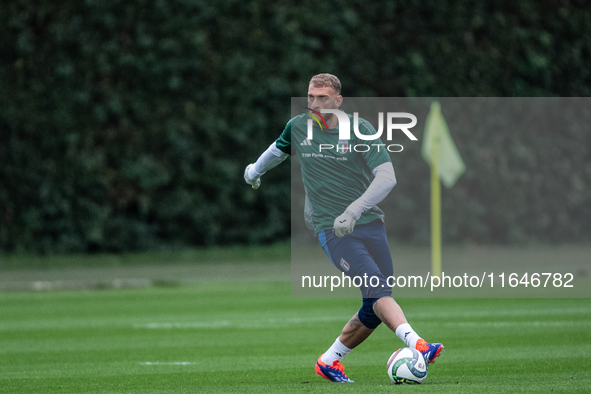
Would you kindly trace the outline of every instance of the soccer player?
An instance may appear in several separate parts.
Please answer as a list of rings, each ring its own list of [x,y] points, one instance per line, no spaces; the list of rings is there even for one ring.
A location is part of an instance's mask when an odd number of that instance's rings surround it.
[[[261,176],[292,154],[296,154],[300,160],[303,182],[306,193],[306,223],[314,232],[321,246],[336,267],[350,277],[377,276],[380,282],[378,286],[361,287],[363,305],[346,324],[332,346],[318,358],[315,368],[317,374],[333,382],[353,382],[345,373],[341,361],[349,352],[360,344],[383,322],[409,347],[415,348],[424,354],[426,362],[432,363],[445,348],[439,343],[428,343],[419,336],[408,323],[402,310],[391,296],[391,289],[387,284],[387,278],[393,275],[393,266],[383,221],[383,213],[377,206],[388,194],[396,183],[395,173],[389,155],[383,145],[380,150],[376,145],[366,152],[357,152],[350,146],[364,142],[351,131],[351,140],[339,140],[337,115],[328,113],[322,114],[326,123],[323,128],[314,125],[312,141],[307,138],[307,123],[309,116],[305,113],[291,119],[279,137],[254,163],[247,166],[244,175],[245,181],[255,189],[261,185]],[[319,74],[311,78],[308,89],[308,108],[318,113],[323,109],[338,109],[343,101],[340,79],[330,74]],[[366,135],[376,134],[375,130],[369,122],[359,118],[359,131]],[[319,152],[319,144],[333,145],[333,150],[322,149],[322,155],[311,155]],[[353,128],[353,117],[349,115],[351,122]],[[373,144],[381,144],[376,139]]]

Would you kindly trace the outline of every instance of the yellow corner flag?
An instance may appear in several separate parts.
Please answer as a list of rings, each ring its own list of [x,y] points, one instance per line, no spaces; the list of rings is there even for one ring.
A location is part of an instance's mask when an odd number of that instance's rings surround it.
[[[443,183],[447,188],[451,188],[456,181],[465,171],[465,166],[463,161],[450,134],[449,130],[441,111],[441,105],[437,102],[433,102],[426,120],[425,133],[422,148],[422,156],[432,168],[435,160],[439,177]],[[438,159],[434,160],[435,156]]]
[[[441,111],[441,105],[437,102],[433,102],[426,120],[425,133],[422,148],[422,155],[426,162],[430,165],[431,171],[431,224],[432,246],[432,275],[440,277],[442,272],[441,265],[441,200],[440,179],[447,188],[451,188],[457,180],[465,171],[465,165],[455,145]]]

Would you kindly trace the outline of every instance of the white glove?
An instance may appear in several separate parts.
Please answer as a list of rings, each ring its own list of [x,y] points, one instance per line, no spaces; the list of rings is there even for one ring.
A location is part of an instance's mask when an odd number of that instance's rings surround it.
[[[334,234],[338,237],[342,237],[345,235],[352,233],[356,222],[356,220],[353,215],[348,211],[346,211],[334,220],[333,229]]]
[[[244,174],[244,178],[246,183],[252,186],[253,189],[257,189],[260,187],[261,183],[260,176],[256,176],[255,178],[251,179],[249,176],[249,169],[255,165],[253,164],[249,164],[246,168]]]

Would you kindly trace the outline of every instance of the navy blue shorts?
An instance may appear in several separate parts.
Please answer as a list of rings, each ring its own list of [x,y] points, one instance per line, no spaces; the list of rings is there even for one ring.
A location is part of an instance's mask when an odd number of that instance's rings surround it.
[[[332,262],[337,268],[352,279],[356,277],[362,278],[367,277],[360,288],[363,297],[364,305],[359,313],[360,320],[367,326],[377,326],[380,322],[373,312],[373,304],[379,298],[391,295],[392,291],[387,282],[387,278],[393,275],[393,264],[383,221],[377,220],[370,223],[355,226],[353,232],[340,238],[335,236],[332,229],[323,230],[318,233],[318,240]],[[360,284],[360,279],[355,282]]]

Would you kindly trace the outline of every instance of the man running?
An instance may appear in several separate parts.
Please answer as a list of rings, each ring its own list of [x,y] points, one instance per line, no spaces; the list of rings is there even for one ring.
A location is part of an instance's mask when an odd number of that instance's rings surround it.
[[[302,177],[306,193],[306,222],[313,231],[323,249],[336,267],[350,277],[374,276],[379,278],[379,286],[361,286],[363,305],[346,324],[332,346],[318,358],[315,368],[317,374],[333,382],[353,382],[345,373],[341,360],[368,337],[382,321],[408,346],[422,352],[427,362],[432,363],[444,349],[443,344],[426,342],[409,325],[402,310],[392,297],[391,287],[387,283],[387,278],[393,275],[393,265],[383,220],[384,214],[377,206],[388,194],[396,183],[395,173],[388,152],[374,146],[366,152],[356,152],[349,147],[357,143],[366,143],[351,132],[351,140],[339,140],[337,115],[330,113],[321,114],[325,122],[313,126],[313,139],[308,139],[307,124],[309,116],[305,113],[291,119],[279,137],[254,163],[247,166],[244,175],[245,181],[256,190],[260,185],[263,174],[280,163],[291,154],[296,154],[301,164]],[[311,79],[308,89],[308,109],[318,117],[323,109],[338,110],[343,101],[340,79],[330,74],[318,74]],[[375,130],[369,122],[359,118],[359,132],[366,135],[376,134]],[[320,145],[335,148],[322,150],[323,155],[318,155]],[[353,117],[349,115],[350,123],[353,129]],[[374,143],[381,144],[378,139]]]

